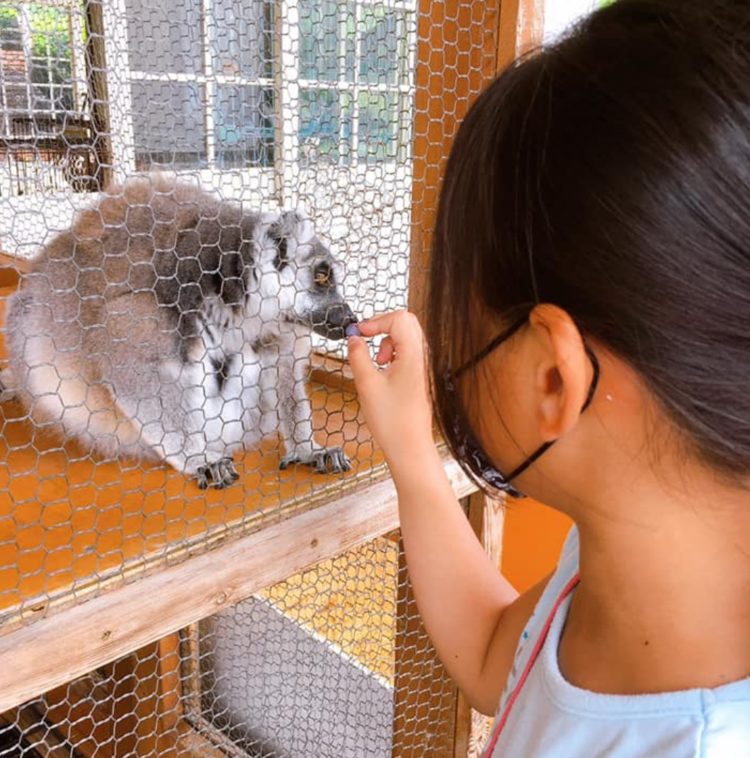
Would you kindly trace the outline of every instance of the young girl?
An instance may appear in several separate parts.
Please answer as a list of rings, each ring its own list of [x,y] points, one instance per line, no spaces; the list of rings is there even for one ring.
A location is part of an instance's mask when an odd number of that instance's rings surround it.
[[[571,516],[575,523],[554,574],[520,597],[484,555],[452,493],[433,443],[422,333],[416,318],[405,312],[385,314],[360,325],[364,337],[386,334],[374,366],[362,338],[350,339],[350,358],[367,422],[384,451],[398,490],[406,558],[424,623],[444,664],[476,709],[497,716],[487,753],[497,757],[750,756],[750,8],[746,0],[620,0],[593,15],[560,43],[509,68],[478,99],[460,129],[447,166],[434,240],[426,331],[434,406],[444,437],[465,468],[490,492],[525,493]]]

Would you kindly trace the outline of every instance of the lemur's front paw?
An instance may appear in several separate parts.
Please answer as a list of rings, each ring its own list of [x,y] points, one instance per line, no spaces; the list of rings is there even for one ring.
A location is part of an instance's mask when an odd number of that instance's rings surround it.
[[[309,455],[305,456],[301,456],[295,453],[283,457],[280,462],[279,466],[281,470],[285,470],[291,464],[299,463],[310,466],[318,473],[340,473],[351,470],[352,466],[350,460],[341,447],[332,447],[330,448],[322,448],[314,451]]]
[[[239,476],[234,466],[232,459],[228,457],[223,457],[217,461],[198,468],[196,474],[196,480],[197,484],[200,489],[205,489],[210,486],[217,489],[221,489],[229,486],[237,480]]]

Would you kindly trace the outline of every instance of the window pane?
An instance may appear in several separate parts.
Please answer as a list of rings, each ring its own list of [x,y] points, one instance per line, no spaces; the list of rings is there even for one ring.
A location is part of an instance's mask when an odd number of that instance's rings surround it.
[[[22,33],[19,22],[17,9],[13,8],[0,8],[0,48],[4,51],[23,51]]]
[[[319,160],[327,160],[335,162],[349,155],[351,132],[351,97],[347,92],[340,96],[337,90],[317,90],[307,89],[300,92],[300,146],[302,162],[309,163]]]
[[[354,3],[348,3],[345,8],[345,26],[346,30],[345,45],[345,78],[350,82],[354,82],[357,62],[356,57],[357,31],[355,9]]]
[[[194,0],[126,0],[126,10],[128,22],[129,52],[131,70],[153,73],[199,73],[203,70],[202,61],[202,16],[200,3]]]
[[[29,96],[29,92],[25,84],[23,85],[3,85],[4,108],[12,113],[22,111],[27,113],[30,109]]]
[[[40,111],[61,110],[70,111],[74,108],[73,87],[71,73],[71,56],[70,18],[67,10],[36,4],[27,4],[22,12],[16,9],[0,8],[0,77],[4,98],[4,106],[7,110]],[[24,51],[22,41],[22,28],[28,21],[29,52]]]
[[[365,92],[359,94],[359,130],[358,157],[367,162],[379,162],[390,159],[395,159],[397,155],[398,111],[398,96],[393,93],[371,93]]]
[[[70,21],[68,13],[60,9],[38,6],[32,6],[27,10],[31,34],[32,57],[30,63],[31,82],[37,86],[32,87],[33,110],[72,110],[74,106],[71,73],[71,62],[72,56],[70,32]]]
[[[271,165],[273,161],[274,129],[273,116],[274,112],[273,89],[256,86],[219,85],[214,108],[216,151],[217,165],[222,168]]]
[[[273,77],[273,49],[274,5],[272,0],[214,0],[213,5],[211,32],[211,45],[214,73],[248,78]]]
[[[34,5],[27,10],[31,34],[32,56],[32,68],[45,68],[52,82],[59,84],[70,81],[71,71],[70,63],[72,58],[69,14],[66,10]]]
[[[155,163],[182,168],[202,166],[206,162],[204,112],[204,92],[200,85],[193,83],[149,81],[134,81],[131,85],[132,98],[138,107],[133,110],[133,124],[135,141],[136,159],[139,170],[148,168]]]
[[[360,79],[364,82],[371,83],[396,84],[399,67],[399,50],[403,33],[399,28],[398,18],[394,12],[377,6],[362,6],[361,29]]]
[[[0,8],[0,49],[3,53],[0,57],[0,82],[2,91],[3,109],[10,111],[29,111],[29,95],[26,85],[27,76],[25,55],[23,49],[21,28],[17,9],[11,8]]]
[[[299,25],[300,37],[300,75],[303,79],[334,81],[339,78],[339,62],[338,3],[333,0],[300,0],[299,5],[300,21]]]

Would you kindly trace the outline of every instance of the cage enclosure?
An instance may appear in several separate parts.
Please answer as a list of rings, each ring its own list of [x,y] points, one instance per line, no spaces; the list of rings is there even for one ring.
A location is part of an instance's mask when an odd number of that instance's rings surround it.
[[[358,319],[399,307],[421,310],[440,175],[456,125],[475,96],[533,31],[517,2],[459,0],[13,0],[0,3],[0,471],[0,756],[73,755],[320,756],[463,755],[480,728],[437,662],[417,615],[401,550],[394,488],[361,417],[346,360],[344,330]],[[499,510],[479,496],[446,454],[445,467],[488,549],[497,549]]]

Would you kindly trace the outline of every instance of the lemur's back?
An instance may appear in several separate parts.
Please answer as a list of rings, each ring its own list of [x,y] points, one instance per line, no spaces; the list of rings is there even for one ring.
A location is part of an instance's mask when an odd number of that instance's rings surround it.
[[[93,205],[77,213],[71,228],[56,235],[42,248],[24,281],[22,290],[11,299],[7,321],[9,359],[15,375],[12,380],[37,422],[60,424],[66,432],[76,434],[91,426],[91,446],[102,450],[102,439],[111,439],[104,452],[125,447],[132,453],[138,446],[138,431],[119,409],[108,380],[113,373],[127,371],[136,361],[143,381],[153,381],[147,366],[179,352],[180,342],[174,310],[178,297],[162,308],[171,288],[178,287],[175,253],[179,236],[196,227],[201,218],[219,219],[221,203],[217,198],[188,183],[157,175],[133,177],[103,193]]]
[[[261,214],[208,193],[191,183],[159,175],[142,175],[111,188],[90,207],[78,213],[70,229],[55,236],[40,253],[8,309],[7,335],[10,369],[3,372],[2,384],[15,389],[36,423],[52,424],[104,456],[154,456],[197,478],[201,485],[225,486],[237,478],[229,457],[237,446],[278,429],[284,434],[287,462],[304,462],[322,469],[342,470],[349,464],[341,449],[326,450],[312,440],[311,409],[303,386],[312,328],[339,339],[353,317],[338,287],[330,252],[315,235],[311,222],[294,212]],[[279,397],[280,410],[264,407],[262,398]],[[263,418],[277,419],[267,430]]]
[[[179,233],[194,227],[200,218],[219,218],[221,202],[192,184],[157,175],[134,177],[106,191],[93,206],[78,212],[71,228],[56,235],[43,249],[34,261],[25,286],[42,302],[51,302],[57,322],[92,326],[102,321],[104,303],[129,292],[155,290],[158,278],[174,274],[173,255]]]

